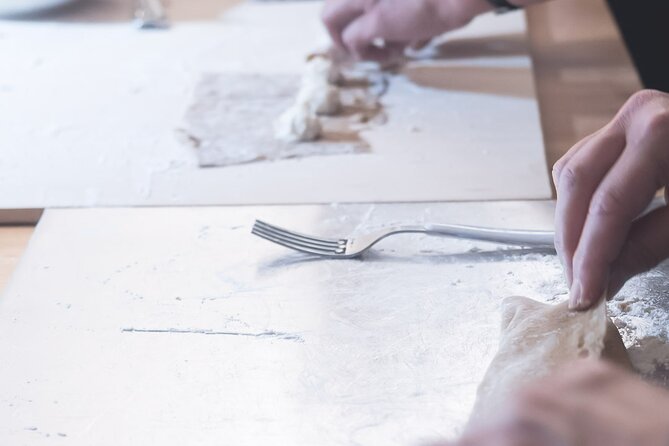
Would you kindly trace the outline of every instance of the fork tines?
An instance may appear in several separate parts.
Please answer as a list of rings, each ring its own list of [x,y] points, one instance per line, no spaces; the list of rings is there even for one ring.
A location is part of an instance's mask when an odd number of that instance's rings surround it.
[[[252,230],[253,234],[270,241],[288,248],[307,253],[318,255],[333,256],[345,254],[347,240],[343,239],[328,239],[316,237],[298,233],[275,226],[259,220],[256,220]]]

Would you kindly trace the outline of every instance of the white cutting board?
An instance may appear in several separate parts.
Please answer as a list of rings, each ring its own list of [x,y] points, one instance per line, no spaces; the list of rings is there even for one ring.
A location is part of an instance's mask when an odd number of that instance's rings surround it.
[[[319,20],[320,2],[277,3],[247,3],[233,10],[220,22],[180,24],[167,31],[139,32],[129,24],[67,24],[0,21],[0,51],[4,61],[0,69],[0,209],[55,207],[338,202],[524,199],[550,198],[550,191],[536,101],[531,79],[531,61],[524,47],[509,56],[500,56],[494,41],[516,36],[524,43],[524,15],[486,16],[450,37],[462,51],[441,64],[451,70],[454,83],[447,89],[418,89],[400,80],[391,86],[388,101],[389,123],[370,134],[371,154],[321,157],[211,169],[198,169],[195,150],[180,143],[175,135],[201,73],[211,71],[300,73],[305,54],[327,45],[327,37]],[[489,86],[499,82],[494,69],[509,69],[527,85],[523,95],[508,95]],[[489,74],[477,85],[462,86],[462,81],[469,79],[472,68]]]
[[[425,440],[456,435],[467,417],[478,382],[496,348],[500,297],[522,293],[546,300],[566,291],[558,259],[548,251],[513,249],[501,252],[496,245],[409,235],[387,239],[363,261],[314,261],[250,235],[250,227],[256,216],[307,232],[338,235],[395,221],[483,223],[507,227],[551,228],[552,203],[480,203],[376,205],[233,207],[220,208],[47,210],[0,304],[0,444],[95,446],[198,445],[386,446],[423,444]]]

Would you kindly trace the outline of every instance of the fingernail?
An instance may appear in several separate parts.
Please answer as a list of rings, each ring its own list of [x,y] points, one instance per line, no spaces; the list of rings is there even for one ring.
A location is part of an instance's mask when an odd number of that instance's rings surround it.
[[[577,310],[581,308],[583,304],[583,288],[581,283],[579,280],[575,280],[572,285],[570,291],[569,310]]]

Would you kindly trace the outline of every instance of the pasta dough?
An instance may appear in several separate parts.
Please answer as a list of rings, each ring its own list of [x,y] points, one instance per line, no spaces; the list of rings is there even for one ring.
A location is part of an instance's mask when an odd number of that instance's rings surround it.
[[[523,297],[514,297],[503,300],[502,308],[502,323],[499,350],[493,359],[478,390],[476,402],[469,421],[470,426],[499,409],[513,391],[524,384],[548,375],[557,368],[579,358],[596,358],[603,357],[614,360],[620,364],[629,366],[626,352],[616,328],[607,318],[605,301],[601,303],[595,308],[586,312],[569,312],[566,303],[558,305],[548,305]]]
[[[341,106],[340,89],[336,86],[341,80],[341,74],[330,59],[322,56],[313,56],[308,60],[306,69],[302,79],[302,85],[297,97],[297,104],[306,104],[316,115],[333,115],[339,113]]]
[[[342,107],[339,88],[331,85],[313,82],[303,84],[298,94],[296,103],[307,107],[316,115],[334,115],[338,113]]]
[[[275,122],[275,139],[285,142],[297,142],[312,141],[318,139],[321,134],[321,124],[317,115],[333,115],[338,113],[342,106],[339,88],[333,84],[339,81],[340,74],[329,59],[319,56],[314,56],[308,62],[295,103],[292,107],[285,111]]]
[[[318,138],[321,134],[322,128],[319,120],[306,104],[300,104],[298,103],[288,109],[279,117],[275,123],[275,138],[280,141],[290,143],[304,141],[312,141]]]

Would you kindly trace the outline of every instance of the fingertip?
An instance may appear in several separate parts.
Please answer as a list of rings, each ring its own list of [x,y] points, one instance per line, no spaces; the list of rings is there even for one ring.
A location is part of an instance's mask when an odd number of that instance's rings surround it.
[[[358,60],[363,60],[381,63],[400,59],[403,54],[404,49],[403,45],[385,42],[382,45],[377,43],[375,39],[364,26],[364,20],[360,19],[352,24],[344,31],[343,40],[346,50]]]
[[[604,294],[604,290],[590,286],[591,287],[586,288],[584,287],[583,293],[581,296],[581,304],[579,310],[584,311],[588,310],[597,305],[598,302],[603,298]]]
[[[590,310],[591,309],[596,305],[599,299],[600,298],[594,299],[587,295],[583,295],[581,299],[579,307],[575,310],[581,312]]]
[[[575,272],[575,274],[572,285],[570,288],[570,297],[569,310],[582,311],[588,310],[598,303],[601,299],[608,295],[606,286],[610,282],[606,273],[602,279],[602,274],[598,274],[593,272]]]
[[[588,283],[580,279],[575,279],[570,291],[569,310],[574,311],[587,311],[596,305],[605,295],[605,291],[599,289],[592,283]]]

